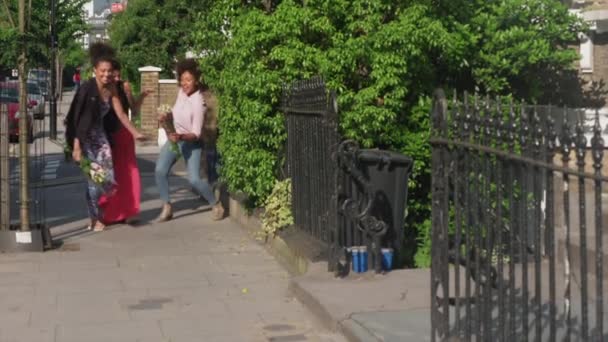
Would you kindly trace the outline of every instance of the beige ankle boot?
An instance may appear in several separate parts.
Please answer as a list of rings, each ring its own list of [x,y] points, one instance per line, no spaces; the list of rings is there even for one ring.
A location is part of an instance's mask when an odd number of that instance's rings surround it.
[[[224,217],[224,213],[225,211],[223,206],[221,202],[218,201],[213,207],[212,210],[212,219],[217,221],[218,220],[222,220]]]
[[[172,211],[172,207],[170,203],[167,203],[163,205],[162,210],[158,218],[157,217],[157,222],[165,222],[170,220],[171,219],[172,219],[173,212]]]

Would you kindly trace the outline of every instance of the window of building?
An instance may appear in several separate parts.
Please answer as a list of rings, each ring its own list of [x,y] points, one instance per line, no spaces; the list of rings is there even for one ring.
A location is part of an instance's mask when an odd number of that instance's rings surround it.
[[[593,43],[590,36],[583,34],[580,38],[580,56],[581,54],[580,65],[581,71],[585,73],[589,73],[593,72]]]

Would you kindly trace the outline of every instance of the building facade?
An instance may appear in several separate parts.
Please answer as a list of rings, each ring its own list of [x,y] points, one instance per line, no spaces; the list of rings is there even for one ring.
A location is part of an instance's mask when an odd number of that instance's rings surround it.
[[[608,57],[608,0],[571,0],[569,5],[573,12],[577,14],[581,17],[589,24],[590,28],[589,32],[581,37],[580,46],[580,50],[581,57],[579,67],[580,74],[586,81],[600,83],[608,80],[608,63],[606,63],[606,57]]]
[[[606,63],[608,56],[608,0],[565,0],[562,2],[569,7],[571,12],[582,18],[589,26],[589,30],[580,36],[578,50],[580,54],[580,59],[578,63],[578,77],[577,86],[572,89],[572,97],[580,99],[574,102],[582,104],[576,111],[576,116],[583,119],[588,140],[590,140],[596,113],[599,113],[600,122],[604,130],[604,139],[608,139],[608,63]]]
[[[93,43],[99,41],[105,41],[109,39],[108,30],[112,15],[113,14],[123,11],[126,7],[128,2],[127,0],[93,0],[86,3],[83,8],[83,15],[87,23],[90,27],[90,31],[83,36],[82,41],[82,46],[86,49]]]

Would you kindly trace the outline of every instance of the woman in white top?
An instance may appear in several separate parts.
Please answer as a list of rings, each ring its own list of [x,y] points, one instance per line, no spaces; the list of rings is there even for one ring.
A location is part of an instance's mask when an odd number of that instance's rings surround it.
[[[193,188],[213,206],[212,212],[214,220],[223,219],[224,211],[221,203],[216,198],[208,182],[200,178],[200,167],[202,150],[201,135],[206,107],[199,82],[201,75],[197,62],[192,59],[186,59],[177,63],[177,73],[180,87],[177,98],[172,110],[172,115],[176,133],[169,134],[167,143],[162,147],[156,164],[155,173],[156,182],[159,189],[161,199],[164,203],[158,221],[163,222],[171,219],[173,214],[170,200],[168,179],[170,170],[179,156],[171,149],[171,142],[177,143],[186,164],[189,182]],[[161,116],[159,120],[163,121],[167,117]]]

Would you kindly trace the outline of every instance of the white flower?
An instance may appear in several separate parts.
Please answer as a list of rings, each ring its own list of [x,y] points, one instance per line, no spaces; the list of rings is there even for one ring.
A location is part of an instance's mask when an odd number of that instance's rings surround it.
[[[89,175],[91,179],[95,183],[100,184],[104,182],[107,177],[107,172],[100,164],[95,162],[91,162]]]
[[[172,112],[172,107],[170,105],[166,104],[162,104],[157,108],[157,112],[160,113],[168,113]]]

